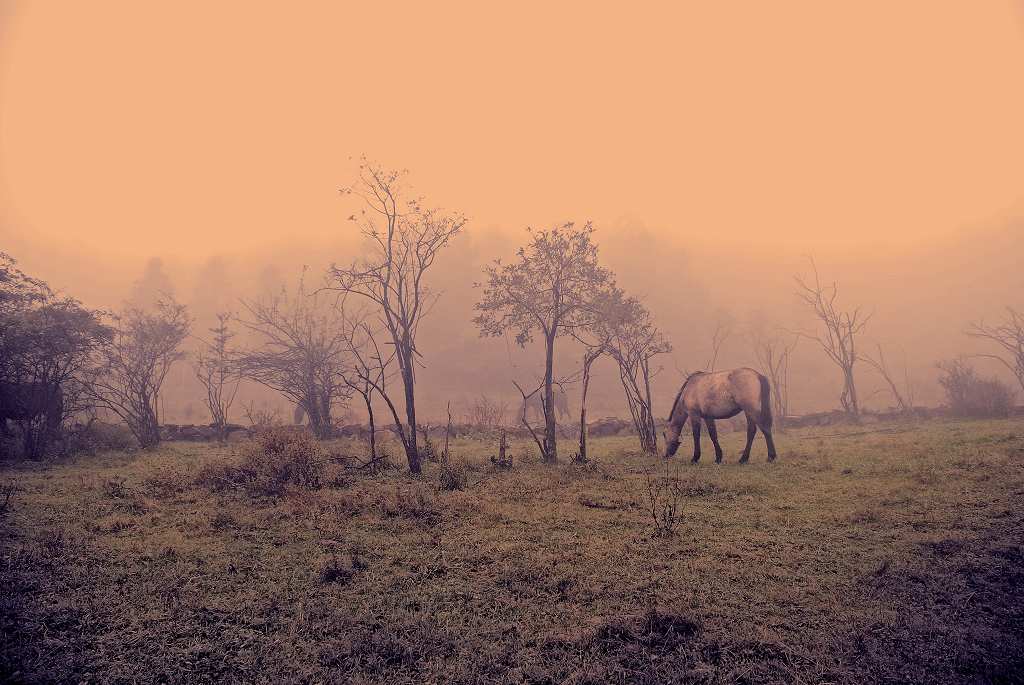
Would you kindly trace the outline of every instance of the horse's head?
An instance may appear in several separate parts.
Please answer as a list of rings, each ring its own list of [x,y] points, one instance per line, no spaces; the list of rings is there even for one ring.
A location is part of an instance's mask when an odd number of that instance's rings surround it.
[[[687,416],[684,411],[681,416],[674,415],[670,420],[666,431],[663,432],[663,437],[666,444],[665,458],[672,457],[676,452],[680,444],[680,435],[686,420]]]

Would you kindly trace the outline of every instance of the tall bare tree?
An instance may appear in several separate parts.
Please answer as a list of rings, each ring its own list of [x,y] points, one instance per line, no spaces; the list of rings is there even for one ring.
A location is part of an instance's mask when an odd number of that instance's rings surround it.
[[[904,389],[901,390],[885,357],[882,346],[879,342],[876,346],[877,354],[873,356],[865,353],[862,357],[863,361],[880,375],[888,386],[899,411],[905,413],[911,411],[913,407],[913,391],[908,368],[904,367]]]
[[[193,369],[198,380],[206,392],[206,404],[219,440],[224,441],[227,436],[228,413],[233,404],[240,385],[241,377],[237,354],[231,347],[231,341],[235,334],[230,330],[231,313],[220,311],[217,315],[217,324],[208,330],[212,337],[207,341],[203,341],[203,347],[197,354]]]
[[[308,418],[310,428],[319,439],[330,437],[333,429],[332,413],[335,406],[344,403],[350,397],[350,390],[343,380],[342,372],[348,361],[348,347],[343,310],[329,301],[326,294],[319,292],[308,293],[303,276],[293,294],[283,287],[279,292],[250,301],[241,301],[246,313],[239,322],[258,336],[258,344],[240,354],[239,369],[245,377],[281,393],[303,409]]]
[[[99,362],[86,384],[86,391],[97,405],[114,413],[125,422],[143,448],[152,448],[160,443],[160,431],[159,396],[164,382],[173,365],[185,357],[179,348],[189,333],[192,322],[185,306],[168,297],[157,302],[152,310],[129,308],[114,320],[112,342],[101,349]]]
[[[999,354],[977,355],[983,357],[995,359],[1012,372],[1023,390],[1024,388],[1024,314],[1011,307],[1006,307],[1006,313],[1001,321],[994,325],[988,325],[983,321],[972,323],[967,331],[967,335],[993,343],[1003,351]]]
[[[473,319],[483,336],[500,336],[512,331],[518,344],[524,347],[538,331],[543,337],[545,353],[542,402],[545,416],[545,428],[541,454],[545,461],[557,461],[556,425],[553,388],[554,380],[554,351],[557,338],[590,325],[594,319],[593,300],[614,285],[611,272],[598,264],[598,249],[593,240],[593,228],[589,222],[580,228],[571,222],[555,228],[530,232],[530,243],[517,251],[515,261],[506,265],[499,260],[486,267],[482,297],[475,307],[479,314]]]
[[[405,172],[387,170],[363,159],[356,182],[341,192],[361,199],[363,205],[358,215],[350,216],[370,245],[370,255],[345,267],[333,266],[330,272],[333,289],[364,298],[373,304],[393,347],[404,392],[405,424],[395,415],[397,429],[406,453],[410,471],[420,474],[421,468],[418,443],[415,394],[416,368],[422,356],[416,343],[419,326],[439,296],[427,286],[425,277],[441,252],[462,229],[467,220],[460,214],[450,214],[438,209],[425,209],[420,199],[410,196],[404,184]],[[390,397],[382,393],[390,406],[395,406]]]
[[[822,330],[816,334],[800,333],[804,337],[816,341],[829,358],[839,367],[843,375],[843,388],[840,399],[843,410],[856,418],[860,412],[854,372],[856,364],[860,359],[857,348],[857,337],[863,330],[871,317],[859,307],[849,310],[842,310],[837,303],[839,289],[836,282],[826,286],[822,284],[816,265],[812,259],[813,280],[807,280],[800,276],[795,277],[798,288],[797,295],[810,308],[821,323]]]
[[[793,336],[791,340],[787,340],[780,335],[754,335],[754,341],[755,353],[762,371],[770,380],[773,391],[771,395],[772,399],[774,419],[777,427],[784,429],[786,416],[788,415],[789,366],[792,353],[798,344],[799,336]]]

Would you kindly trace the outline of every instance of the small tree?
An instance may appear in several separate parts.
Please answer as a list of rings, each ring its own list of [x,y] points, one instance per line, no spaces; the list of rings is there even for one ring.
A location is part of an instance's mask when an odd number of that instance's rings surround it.
[[[788,398],[789,365],[791,356],[798,343],[798,337],[794,336],[792,340],[788,341],[779,336],[772,336],[754,335],[754,341],[755,353],[763,374],[769,378],[773,391],[771,395],[775,424],[784,430],[786,417],[789,411]]]
[[[241,301],[247,315],[239,321],[260,338],[260,344],[240,354],[240,371],[245,377],[281,393],[304,410],[311,430],[318,438],[325,439],[331,436],[333,429],[332,411],[335,405],[346,402],[351,392],[343,378],[349,351],[343,309],[328,302],[321,293],[307,293],[303,276],[293,295],[283,288],[277,293],[251,301]]]
[[[415,395],[416,367],[421,356],[416,343],[420,324],[438,298],[426,284],[425,277],[440,253],[462,229],[467,220],[460,214],[448,214],[440,210],[424,208],[419,199],[407,197],[403,186],[404,172],[385,170],[363,158],[356,184],[342,189],[342,193],[360,198],[364,205],[359,216],[350,216],[370,245],[370,256],[347,267],[332,266],[331,273],[333,289],[364,298],[373,304],[393,347],[403,387],[406,419],[404,426],[388,394],[381,392],[392,412],[411,472],[420,474],[421,468],[418,444]]]
[[[871,315],[865,315],[859,306],[849,311],[840,310],[837,304],[838,286],[834,281],[830,286],[822,285],[816,266],[812,260],[813,281],[807,281],[799,276],[795,277],[798,288],[797,296],[810,307],[823,326],[823,331],[817,334],[801,334],[806,337],[817,342],[826,354],[840,369],[843,375],[843,388],[840,399],[843,410],[854,417],[859,416],[860,410],[855,381],[854,369],[859,358],[856,344],[857,338],[868,322]]]
[[[17,268],[13,259],[0,252],[0,430],[4,430],[8,420],[14,420],[19,428],[24,455],[30,458],[40,458],[60,434],[64,421],[88,408],[82,392],[82,383],[97,351],[110,341],[112,331],[103,322],[99,312],[86,309],[75,299],[55,295],[43,282],[26,275]]]
[[[636,298],[628,298],[621,301],[611,312],[611,332],[610,350],[618,365],[620,378],[642,450],[650,454],[657,454],[657,434],[651,394],[651,381],[657,370],[652,373],[651,360],[655,357],[672,351],[671,344],[654,324],[650,313]]]
[[[980,378],[973,368],[962,358],[941,362],[937,365],[941,373],[939,381],[946,395],[947,405],[956,416],[980,417],[1007,416],[1012,408],[1014,399],[1014,391],[1010,386],[996,378]]]
[[[911,383],[908,369],[904,368],[904,390],[900,389],[886,360],[881,344],[877,344],[877,357],[866,354],[861,359],[880,375],[889,387],[897,408],[900,412],[907,413],[913,409],[913,387]]]
[[[112,342],[99,350],[100,361],[85,385],[86,391],[97,405],[114,413],[125,422],[143,448],[153,448],[160,443],[159,395],[165,379],[173,365],[185,357],[179,348],[189,334],[191,323],[186,307],[167,297],[156,303],[152,312],[130,307],[114,319]]]
[[[1014,374],[1022,390],[1024,390],[1024,314],[1008,306],[1001,322],[995,325],[987,325],[982,321],[972,323],[967,331],[967,335],[993,343],[1003,351],[999,354],[988,354],[980,356],[997,360]]]
[[[219,312],[217,316],[217,325],[208,330],[212,336],[209,342],[204,342],[204,348],[198,353],[194,366],[195,375],[206,392],[206,404],[219,440],[224,441],[227,436],[228,413],[235,399],[241,380],[237,356],[230,346],[230,342],[234,335],[229,326],[231,315],[226,312]]]
[[[555,343],[558,337],[592,324],[594,317],[593,302],[614,285],[611,272],[598,264],[598,247],[593,241],[593,228],[589,222],[579,229],[572,223],[548,230],[530,232],[530,244],[518,250],[516,262],[503,265],[500,260],[484,268],[487,280],[480,300],[475,307],[479,314],[473,319],[483,336],[500,336],[513,331],[519,346],[526,346],[538,331],[544,338],[545,361],[542,399],[545,417],[545,426],[542,455],[545,461],[557,461],[556,427],[553,392]]]
[[[358,319],[349,326],[347,336],[351,360],[350,364],[343,372],[344,382],[363,399],[368,416],[370,463],[377,462],[376,437],[376,423],[373,405],[374,392],[379,394],[389,405],[394,415],[398,412],[391,406],[386,385],[389,375],[388,369],[395,357],[393,350],[385,354],[377,340],[377,335],[365,319]]]

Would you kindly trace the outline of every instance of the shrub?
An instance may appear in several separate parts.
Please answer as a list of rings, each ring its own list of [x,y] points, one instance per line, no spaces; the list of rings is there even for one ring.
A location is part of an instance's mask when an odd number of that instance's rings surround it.
[[[1009,416],[1016,395],[1010,386],[994,377],[982,378],[976,372],[963,358],[938,363],[940,374],[939,382],[945,392],[947,405],[954,415],[968,417],[990,417]]]
[[[445,459],[441,465],[439,482],[441,490],[448,491],[461,491],[465,489],[468,483],[467,468],[465,462],[461,460],[457,461],[453,461],[449,459]]]
[[[85,454],[94,454],[98,452],[116,450],[125,451],[136,447],[138,443],[134,436],[126,425],[122,424],[108,423],[96,420],[74,425],[66,429],[63,433],[60,447],[62,455]]]
[[[215,491],[243,488],[251,495],[277,496],[283,494],[289,485],[307,488],[319,488],[322,484],[326,458],[320,445],[308,431],[293,427],[271,427],[257,433],[253,440],[243,446],[242,459],[239,463],[226,465],[208,465],[200,471],[197,483]]]

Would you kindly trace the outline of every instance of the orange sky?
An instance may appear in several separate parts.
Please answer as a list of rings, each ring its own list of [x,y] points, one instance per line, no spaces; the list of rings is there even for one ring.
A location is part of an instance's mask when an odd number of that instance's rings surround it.
[[[412,170],[417,188],[436,202],[469,214],[473,232],[592,217],[600,227],[626,215],[686,242],[774,243],[806,250],[876,246],[881,242],[906,246],[1024,213],[1024,10],[1018,2],[691,2],[682,7],[548,3],[451,5],[312,2],[1,2],[0,7],[0,237],[124,257],[193,256],[258,249],[309,239],[320,242],[351,228],[336,189],[351,178],[351,156],[362,153]]]

